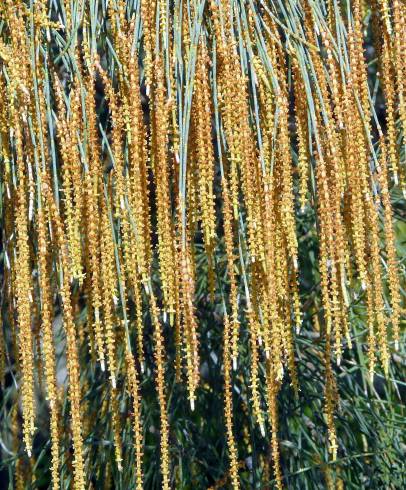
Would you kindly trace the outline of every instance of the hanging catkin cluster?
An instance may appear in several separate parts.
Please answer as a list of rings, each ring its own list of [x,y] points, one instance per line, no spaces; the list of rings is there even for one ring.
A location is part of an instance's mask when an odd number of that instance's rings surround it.
[[[89,381],[83,374],[88,365],[105,373],[103,410],[109,410],[117,467],[123,471],[120,408],[125,395],[131,400],[135,488],[144,488],[142,384],[147,352],[153,352],[153,369],[160,414],[160,462],[162,489],[172,488],[169,375],[184,386],[192,412],[199,402],[201,355],[198,312],[195,303],[198,274],[202,274],[195,252],[201,245],[207,264],[207,294],[223,315],[224,418],[232,487],[240,488],[238,444],[234,425],[233,378],[238,375],[243,328],[248,334],[249,370],[249,408],[264,438],[269,439],[275,483],[279,489],[283,487],[278,436],[278,392],[287,379],[297,396],[300,389],[294,336],[300,335],[303,314],[299,291],[301,264],[298,217],[310,211],[318,241],[318,282],[315,286],[321,312],[315,321],[323,323],[326,439],[333,461],[338,449],[334,418],[338,400],[334,369],[351,345],[351,300],[356,296],[364,304],[370,374],[380,367],[388,375],[391,351],[400,343],[401,291],[390,195],[392,187],[406,192],[404,153],[406,129],[406,6],[401,0],[325,2],[322,9],[310,0],[297,1],[288,18],[278,2],[221,0],[59,1],[3,0],[0,5],[0,156],[1,199],[2,315],[9,318],[10,332],[0,334],[2,356],[7,338],[16,357],[24,448],[31,457],[37,413],[35,383],[45,383],[49,410],[52,486],[58,489],[62,464],[69,460],[75,490],[90,488],[86,471],[87,435],[92,423],[86,397]],[[378,68],[377,84],[385,104],[384,128],[376,114],[374,89],[369,84],[363,20],[367,9],[372,16],[372,36]],[[57,381],[56,351],[60,353],[54,322],[61,317],[68,382],[62,388]],[[61,409],[70,411],[70,427],[61,428]],[[218,251],[225,253],[225,274],[219,273]],[[73,455],[65,455],[64,446],[73,448]],[[66,389],[69,403],[62,407]]]

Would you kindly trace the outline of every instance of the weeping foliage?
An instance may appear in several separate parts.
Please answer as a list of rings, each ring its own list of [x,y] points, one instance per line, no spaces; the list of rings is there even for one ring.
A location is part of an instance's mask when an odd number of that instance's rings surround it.
[[[1,314],[4,320],[0,340],[5,459],[16,488],[40,488],[49,477],[53,489],[66,488],[227,488],[307,488],[302,472],[309,472],[316,488],[344,488],[347,476],[346,458],[366,458],[361,465],[372,464],[374,435],[361,428],[362,452],[348,456],[346,445],[357,444],[340,434],[357,411],[383,410],[396,428],[404,413],[396,377],[401,376],[404,272],[401,223],[405,192],[406,78],[406,5],[398,0],[259,1],[247,0],[87,0],[3,0],[0,7]],[[185,434],[210,431],[219,430],[210,440],[224,440],[210,456],[200,456],[196,441],[184,441]],[[190,479],[185,484],[181,446],[191,448]],[[394,429],[392,465],[400,433]],[[386,391],[376,390],[376,372]],[[401,488],[389,474],[389,488]],[[307,467],[307,452],[312,453],[313,466]],[[292,443],[298,452],[286,454]]]

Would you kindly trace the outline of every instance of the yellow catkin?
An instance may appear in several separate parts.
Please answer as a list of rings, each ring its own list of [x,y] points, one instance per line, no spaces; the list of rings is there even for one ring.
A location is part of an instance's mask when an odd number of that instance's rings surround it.
[[[343,221],[341,213],[341,200],[344,192],[345,178],[345,169],[339,142],[339,137],[334,122],[334,116],[335,112],[340,112],[340,117],[335,116],[339,130],[343,127],[341,100],[337,98],[338,75],[333,61],[329,55],[330,81],[333,86],[331,100],[336,111],[332,111],[328,103],[320,107],[321,102],[330,100],[325,74],[318,56],[313,53],[312,58],[315,65],[315,69],[322,99],[316,93],[316,106],[322,115],[319,119],[319,128],[325,130],[320,134],[321,138],[317,141],[319,145],[323,145],[319,166],[316,171],[317,183],[321,190],[319,200],[320,232],[322,233],[321,250],[324,254],[321,259],[325,264],[320,265],[325,290],[323,294],[326,301],[330,302],[326,310],[327,331],[329,335],[334,328],[335,340],[335,351],[337,358],[337,363],[340,364],[342,355],[342,334],[344,307],[341,301],[342,297],[342,281],[345,276],[346,256],[346,249],[344,236]],[[328,53],[329,53],[329,40],[323,39]],[[312,41],[316,41],[313,34]],[[362,267],[364,263],[361,259]]]
[[[146,137],[140,98],[132,94],[139,92],[139,79],[138,67],[136,62],[136,57],[131,57],[129,64],[130,90],[129,100],[130,128],[130,133],[128,137],[129,151],[129,167],[128,169],[130,182],[128,195],[132,213],[132,218],[135,222],[136,234],[137,265],[139,274],[145,284],[150,269],[151,249],[151,243],[150,239],[151,231],[149,201]]]
[[[308,173],[308,153],[306,145],[307,128],[306,119],[306,106],[303,95],[304,90],[304,86],[300,76],[299,69],[296,58],[293,58],[295,99],[295,111],[296,129],[298,149],[298,161],[297,165],[299,176],[299,200],[301,209],[303,212],[306,204]]]
[[[369,245],[371,261],[371,284],[373,291],[373,295],[374,309],[376,313],[376,319],[378,335],[378,341],[383,369],[386,375],[388,375],[389,363],[388,338],[387,331],[387,322],[384,311],[384,302],[382,284],[381,263],[380,256],[379,241],[378,218],[377,213],[376,204],[371,198],[366,203],[366,211],[370,229],[369,241]]]
[[[295,349],[293,333],[293,326],[295,326],[294,330],[298,332],[300,331],[301,321],[301,317],[300,302],[296,276],[292,273],[288,279],[289,283],[289,291],[293,300],[293,304],[292,306],[286,303],[286,323],[285,330],[287,349],[287,362],[292,385],[296,396],[298,395],[299,387],[295,358]],[[293,313],[294,323],[289,319]]]
[[[404,4],[398,0],[393,0],[393,23],[394,29],[393,52],[394,56],[393,63],[396,76],[396,83],[398,99],[398,109],[399,117],[404,136],[406,132],[406,85],[404,80],[406,71],[405,54],[405,47],[406,45],[404,35],[406,28],[406,14]],[[406,191],[406,180],[402,182],[402,190]]]
[[[200,202],[203,232],[205,244],[209,254],[213,245],[213,241],[215,237],[215,218],[213,186],[214,180],[214,158],[213,149],[211,141],[211,108],[208,76],[207,69],[209,61],[206,46],[202,43],[199,50],[200,55],[197,61],[197,65],[195,85],[196,96],[197,152],[197,158]]]
[[[143,304],[141,290],[141,282],[137,281],[134,288],[134,297],[136,313],[137,346],[137,350],[138,358],[142,372],[144,369],[144,365],[145,361],[144,350],[143,313]]]
[[[263,311],[265,328],[264,329],[265,333],[268,332],[270,325],[270,340],[265,334],[265,353],[268,359],[273,349],[278,350],[278,344],[274,344],[274,338],[275,326],[279,322],[278,313],[277,302],[270,298],[277,298],[277,286],[275,266],[276,266],[276,241],[271,238],[275,236],[276,232],[275,191],[273,178],[269,175],[266,175],[263,182],[264,190],[263,215],[264,215],[264,238],[265,246],[264,253],[265,257],[264,264],[265,281],[264,288],[264,300]]]
[[[266,383],[267,387],[267,399],[269,418],[271,426],[271,443],[272,461],[276,485],[276,489],[280,490],[283,488],[282,479],[282,474],[280,460],[280,454],[278,436],[278,421],[277,402],[278,382],[275,377],[275,373],[271,366],[271,362],[268,362],[266,372],[267,379]]]
[[[111,381],[113,389],[116,388],[116,373],[117,369],[116,362],[116,352],[113,315],[116,304],[118,300],[118,295],[116,281],[116,269],[114,255],[115,253],[111,227],[105,200],[104,196],[101,196],[101,226],[100,230],[101,262],[101,272],[103,279],[103,285],[101,289],[103,312],[104,338],[104,342],[106,346],[108,366]]]
[[[295,227],[295,222],[293,212],[293,198],[292,175],[292,170],[289,145],[288,120],[288,112],[287,99],[282,96],[278,103],[281,113],[281,122],[279,138],[279,154],[282,167],[281,172],[282,187],[281,206],[281,216],[287,239],[287,243],[289,254],[295,268],[297,268],[297,243]]]
[[[142,0],[141,5],[141,15],[143,23],[144,35],[144,43],[145,57],[144,61],[145,71],[145,79],[147,90],[147,95],[149,95],[152,83],[153,58],[154,40],[154,27],[156,4],[156,0],[151,1],[149,0]]]
[[[355,171],[358,158],[358,149],[362,143],[359,139],[360,136],[358,124],[351,107],[352,102],[348,94],[345,101],[346,111],[346,123],[347,129],[346,140],[346,161],[347,169],[348,189],[350,192],[350,213],[352,229],[352,237],[355,260],[363,289],[366,287],[365,234],[365,227],[363,201],[362,197],[363,185],[362,178],[359,170]]]
[[[45,361],[45,370],[47,390],[47,396],[50,408],[50,415],[51,450],[52,458],[51,470],[52,478],[52,485],[54,489],[59,489],[59,432],[58,428],[59,420],[56,380],[56,372],[55,349],[54,345],[52,321],[53,317],[53,308],[51,292],[51,285],[49,279],[49,250],[48,243],[49,237],[46,230],[46,225],[43,206],[45,202],[42,202],[38,209],[37,221],[38,243],[39,252],[38,256],[39,284],[41,292],[41,313],[42,349],[44,353]],[[44,174],[43,185],[49,185]]]
[[[369,375],[372,380],[373,378],[376,364],[376,360],[377,338],[375,334],[375,322],[373,304],[373,296],[371,288],[367,288],[365,296],[366,296],[365,302],[366,304],[366,316],[368,331],[368,359]]]
[[[320,187],[319,213],[320,219],[320,256],[319,267],[321,278],[321,284],[322,296],[327,333],[329,336],[332,330],[332,323],[333,321],[331,299],[329,289],[329,277],[328,270],[329,260],[327,239],[332,230],[329,212],[329,196],[327,183],[325,178],[325,165],[324,161],[321,157],[317,162],[317,174],[319,175]]]
[[[67,364],[69,380],[69,392],[72,434],[74,453],[74,486],[75,490],[83,490],[86,486],[86,480],[84,470],[83,435],[81,413],[80,405],[81,395],[79,361],[78,351],[76,343],[77,338],[75,325],[73,315],[71,297],[70,278],[67,251],[67,243],[63,228],[62,222],[57,210],[52,196],[48,192],[47,201],[52,219],[55,236],[56,240],[56,244],[60,251],[60,256],[62,275],[62,280],[60,286],[60,295],[62,300],[63,310],[63,323],[67,340]]]
[[[31,313],[32,289],[30,267],[30,258],[28,232],[28,213],[26,171],[24,162],[21,130],[16,114],[15,119],[17,154],[18,187],[16,196],[18,209],[16,214],[17,248],[17,255],[16,262],[19,270],[15,277],[15,285],[17,304],[21,369],[22,375],[23,429],[23,437],[27,452],[31,455],[31,441],[35,430],[34,423],[35,415],[34,392],[34,374],[33,341],[31,325]]]
[[[68,164],[70,168],[72,183],[72,194],[74,207],[73,211],[75,231],[75,238],[77,245],[77,250],[72,251],[72,255],[76,269],[75,270],[75,277],[82,281],[81,246],[81,223],[83,212],[83,205],[84,201],[83,197],[82,170],[82,160],[80,154],[78,143],[78,134],[83,133],[83,125],[81,95],[82,91],[81,86],[75,82],[69,95],[70,95],[69,117],[67,119],[68,135],[69,133],[68,141],[69,147],[67,148],[69,156]]]
[[[165,364],[164,360],[165,350],[163,334],[159,318],[158,309],[153,291],[149,287],[149,299],[151,310],[151,315],[154,331],[154,354],[156,374],[156,386],[160,409],[160,431],[161,461],[162,485],[163,490],[170,490],[170,467],[169,444],[169,424],[167,410],[167,403],[165,389]]]
[[[258,320],[252,308],[249,308],[247,312],[247,317],[250,334],[250,349],[251,361],[250,359],[251,371],[250,379],[251,387],[251,392],[253,411],[254,415],[263,436],[265,435],[265,427],[263,413],[261,407],[259,388],[259,367],[258,344],[258,335],[259,325]]]
[[[381,195],[384,211],[384,224],[386,251],[387,255],[388,281],[389,289],[391,297],[391,306],[392,310],[390,319],[392,323],[394,341],[396,351],[399,347],[400,335],[399,321],[400,323],[400,288],[398,266],[398,262],[396,252],[395,239],[393,223],[393,215],[388,186],[388,178],[387,157],[386,144],[381,136],[381,154],[380,165],[377,170],[378,172],[378,181],[381,186]]]
[[[131,393],[133,404],[132,409],[133,407],[134,418],[133,427],[134,425],[136,460],[136,485],[137,490],[141,490],[143,486],[142,455],[143,455],[142,444],[141,408],[139,390],[139,384],[137,371],[133,357],[128,347],[126,349],[126,365]]]
[[[227,314],[224,314],[224,321],[223,345],[224,367],[224,407],[226,422],[227,440],[230,464],[230,471],[233,488],[236,489],[240,488],[238,474],[238,454],[233,429],[233,412],[231,366],[231,352],[230,347],[231,333],[230,322]]]
[[[334,411],[337,401],[337,397],[335,381],[330,359],[331,355],[330,339],[327,335],[326,341],[325,356],[326,379],[325,384],[325,413],[328,435],[328,448],[334,462],[336,460],[338,447],[337,444],[337,437],[334,419]]]
[[[216,5],[215,1],[210,1],[210,8],[215,26],[216,37],[219,48],[218,54],[220,59],[220,65],[222,68],[218,75],[218,89],[227,140],[230,165],[230,178],[229,189],[234,217],[238,217],[239,198],[238,169],[241,159],[241,140],[240,121],[236,111],[237,93],[237,87],[240,87],[241,80],[240,71],[237,58],[235,55],[235,42],[234,38],[231,34],[229,25],[224,29],[219,25],[221,20],[227,19],[227,23],[229,22],[228,13],[222,12],[223,8],[222,4]],[[235,79],[238,75],[238,81]]]
[[[139,376],[132,351],[128,328],[127,306],[128,300],[127,289],[123,280],[119,275],[119,283],[120,297],[122,304],[123,317],[121,321],[123,328],[122,336],[124,343],[125,364],[128,377],[128,384],[130,393],[132,400],[133,424],[134,434],[134,444],[136,459],[135,465],[136,469],[136,480],[137,490],[143,489],[143,450],[142,443],[143,437],[142,432],[141,409],[141,401],[139,389]],[[111,211],[107,203],[107,210],[109,215]],[[111,221],[111,216],[108,217]]]
[[[238,356],[239,321],[238,314],[238,292],[235,272],[234,257],[234,234],[233,227],[232,206],[231,199],[229,195],[228,185],[226,177],[223,177],[222,182],[223,210],[223,217],[224,235],[227,260],[228,275],[230,283],[230,291],[229,295],[231,307],[231,315],[232,335],[231,333],[232,350],[231,354],[232,356],[233,368],[236,369]]]
[[[81,167],[77,137],[77,133],[80,129],[80,89],[76,86],[70,91],[71,111],[68,113],[63,97],[61,84],[55,75],[54,89],[55,88],[58,112],[58,120],[56,126],[62,160],[63,164],[61,165],[63,186],[62,188],[64,199],[64,208],[66,223],[66,230],[69,243],[71,279],[77,278],[82,281],[82,253],[81,248],[80,225],[82,205]]]
[[[177,382],[181,382],[182,378],[182,342],[183,328],[181,316],[181,303],[180,294],[178,291],[175,297],[175,322],[174,326],[175,332],[174,334],[175,338],[175,378]]]
[[[102,304],[101,293],[102,280],[100,274],[101,270],[100,243],[100,214],[98,211],[100,208],[100,190],[101,186],[100,179],[101,173],[100,158],[100,154],[97,136],[96,117],[94,103],[95,105],[95,96],[93,75],[91,74],[86,80],[86,100],[85,104],[88,118],[89,152],[87,163],[88,168],[84,178],[84,185],[85,205],[84,218],[86,229],[86,234],[89,271],[91,288],[88,290],[90,295],[92,311],[94,316],[92,323],[96,342],[97,353],[101,368],[104,372],[105,366],[105,348],[103,340],[101,313]]]
[[[284,227],[280,213],[277,213],[275,232],[275,247],[276,251],[274,259],[275,285],[275,293],[277,300],[275,307],[275,311],[270,314],[271,323],[270,348],[271,353],[270,357],[273,363],[273,368],[279,381],[282,380],[284,373],[283,359],[284,353],[284,346],[286,338],[283,334],[285,320],[284,315],[283,305],[286,298],[286,285],[285,281],[286,273],[285,269],[286,265],[286,250],[283,249],[283,241]],[[273,322],[271,316],[274,315]]]
[[[211,138],[211,107],[209,82],[207,68],[209,59],[206,46],[201,42],[198,55],[195,83],[195,92],[196,108],[194,112],[196,128],[197,152],[198,183],[200,210],[204,242],[205,246],[206,254],[208,258],[208,273],[209,289],[212,299],[214,295],[213,255],[216,233],[216,226],[214,186],[215,165],[214,164],[214,153]]]
[[[33,340],[31,320],[32,286],[31,282],[29,236],[29,220],[32,208],[32,188],[28,197],[30,174],[32,170],[32,147],[25,148],[25,143],[28,139],[29,131],[27,119],[31,104],[30,84],[31,78],[29,56],[29,45],[26,41],[22,4],[13,5],[12,1],[7,1],[4,5],[2,14],[10,27],[10,41],[9,50],[5,54],[5,65],[9,71],[9,83],[3,97],[3,132],[7,128],[6,117],[10,122],[10,139],[14,142],[15,150],[15,171],[17,179],[11,187],[12,179],[7,184],[8,197],[13,199],[15,203],[14,217],[16,238],[14,242],[13,259],[13,268],[18,268],[18,272],[12,273],[13,305],[17,312],[18,340],[19,346],[17,356],[20,360],[23,427],[23,438],[25,449],[30,457],[32,439],[35,429],[34,371]],[[10,177],[10,159],[7,155],[6,164],[6,176]],[[22,57],[20,63],[13,63],[18,57]]]
[[[100,273],[101,269],[100,264],[99,225],[99,215],[91,212],[95,209],[90,202],[92,201],[87,201],[88,223],[92,222],[92,225],[88,226],[88,246],[87,250],[90,256],[89,261],[91,279],[89,283],[91,289],[88,289],[91,300],[92,311],[94,316],[92,323],[97,352],[97,359],[100,363],[101,370],[105,371],[105,347],[102,330],[101,309],[102,304],[100,288],[101,288],[101,280]],[[97,193],[97,186],[91,191]]]
[[[122,142],[124,123],[124,116],[122,108],[119,102],[119,96],[113,85],[111,80],[101,66],[99,61],[95,60],[95,65],[102,79],[106,94],[106,98],[108,102],[111,117],[112,129],[111,140],[112,138],[111,148],[113,160],[113,174],[115,191],[114,208],[114,213],[116,217],[121,217],[125,208],[125,189],[126,187],[124,177],[124,159],[122,149]]]
[[[112,418],[112,424],[114,443],[115,459],[117,466],[118,471],[122,472],[123,469],[122,464],[122,440],[120,432],[121,432],[120,416],[119,409],[118,394],[114,387],[111,391],[111,403],[110,407]]]
[[[395,113],[395,78],[393,72],[393,67],[391,62],[390,41],[388,36],[384,34],[382,48],[381,64],[382,66],[382,84],[385,97],[386,107],[387,138],[388,144],[388,153],[389,163],[393,176],[395,182],[398,182],[399,176],[399,171],[397,145],[396,140],[397,136],[396,132]]]
[[[171,208],[169,177],[169,167],[167,159],[168,127],[168,109],[165,94],[165,88],[163,82],[163,73],[162,64],[159,59],[156,63],[155,78],[156,76],[156,86],[153,93],[154,115],[152,125],[152,136],[153,168],[154,178],[157,188],[156,193],[157,215],[158,247],[162,287],[164,298],[165,310],[170,315],[175,313],[175,301],[176,275],[173,266],[175,262],[174,233],[173,224],[171,218],[172,213]]]
[[[181,317],[183,322],[184,342],[186,357],[187,379],[189,400],[192,410],[194,410],[196,397],[195,392],[199,382],[200,373],[199,372],[199,357],[197,324],[195,316],[193,300],[194,300],[194,278],[191,264],[192,258],[188,240],[185,245],[181,244],[179,248],[180,276],[180,305]]]

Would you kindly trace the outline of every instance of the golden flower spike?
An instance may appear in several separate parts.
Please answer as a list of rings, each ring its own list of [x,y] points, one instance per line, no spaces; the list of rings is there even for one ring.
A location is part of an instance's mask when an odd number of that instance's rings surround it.
[[[234,436],[233,427],[233,413],[232,390],[231,377],[232,373],[231,368],[231,356],[230,343],[231,331],[229,319],[227,313],[225,313],[224,318],[223,348],[224,364],[224,408],[226,421],[227,437],[230,465],[230,471],[233,488],[235,490],[240,488],[238,473],[238,459],[237,448]]]

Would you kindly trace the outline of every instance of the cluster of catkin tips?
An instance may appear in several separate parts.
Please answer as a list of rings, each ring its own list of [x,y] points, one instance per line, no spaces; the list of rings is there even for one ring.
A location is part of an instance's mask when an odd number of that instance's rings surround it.
[[[8,317],[11,332],[0,335],[0,343],[10,340],[17,364],[24,448],[31,457],[37,409],[35,384],[44,382],[49,413],[52,486],[59,489],[62,444],[68,443],[60,431],[61,405],[66,390],[70,413],[69,445],[74,448],[71,462],[74,490],[89,488],[86,471],[86,436],[91,422],[86,416],[84,371],[88,363],[105,373],[106,406],[99,409],[110,411],[117,467],[123,471],[119,406],[124,391],[131,401],[136,489],[143,489],[143,440],[142,379],[146,363],[146,350],[153,352],[153,368],[160,413],[161,484],[164,489],[172,488],[170,449],[171,435],[168,394],[168,363],[173,363],[177,382],[184,383],[191,411],[198,406],[201,356],[195,286],[202,271],[196,260],[196,248],[201,246],[207,262],[207,295],[222,311],[223,329],[224,417],[232,487],[239,488],[238,437],[234,430],[233,379],[238,373],[242,329],[247,328],[249,343],[249,407],[264,439],[269,437],[275,485],[284,487],[278,439],[278,392],[286,381],[297,396],[300,389],[294,338],[300,334],[304,314],[300,298],[301,258],[297,218],[311,210],[318,239],[318,294],[323,322],[326,438],[332,460],[337,457],[338,446],[334,418],[338,398],[334,372],[351,346],[351,304],[356,294],[364,306],[370,373],[389,370],[391,350],[400,346],[402,301],[390,192],[394,189],[406,192],[404,153],[406,130],[406,4],[400,0],[327,2],[323,12],[311,1],[296,2],[289,25],[275,2],[222,0],[54,1],[3,0],[0,5],[0,143],[2,291],[0,318]],[[385,102],[384,125],[377,119],[364,48],[364,15],[370,11],[380,91]],[[61,315],[67,373],[67,386],[58,385],[54,320]],[[216,255],[224,252],[226,274],[220,275]]]

